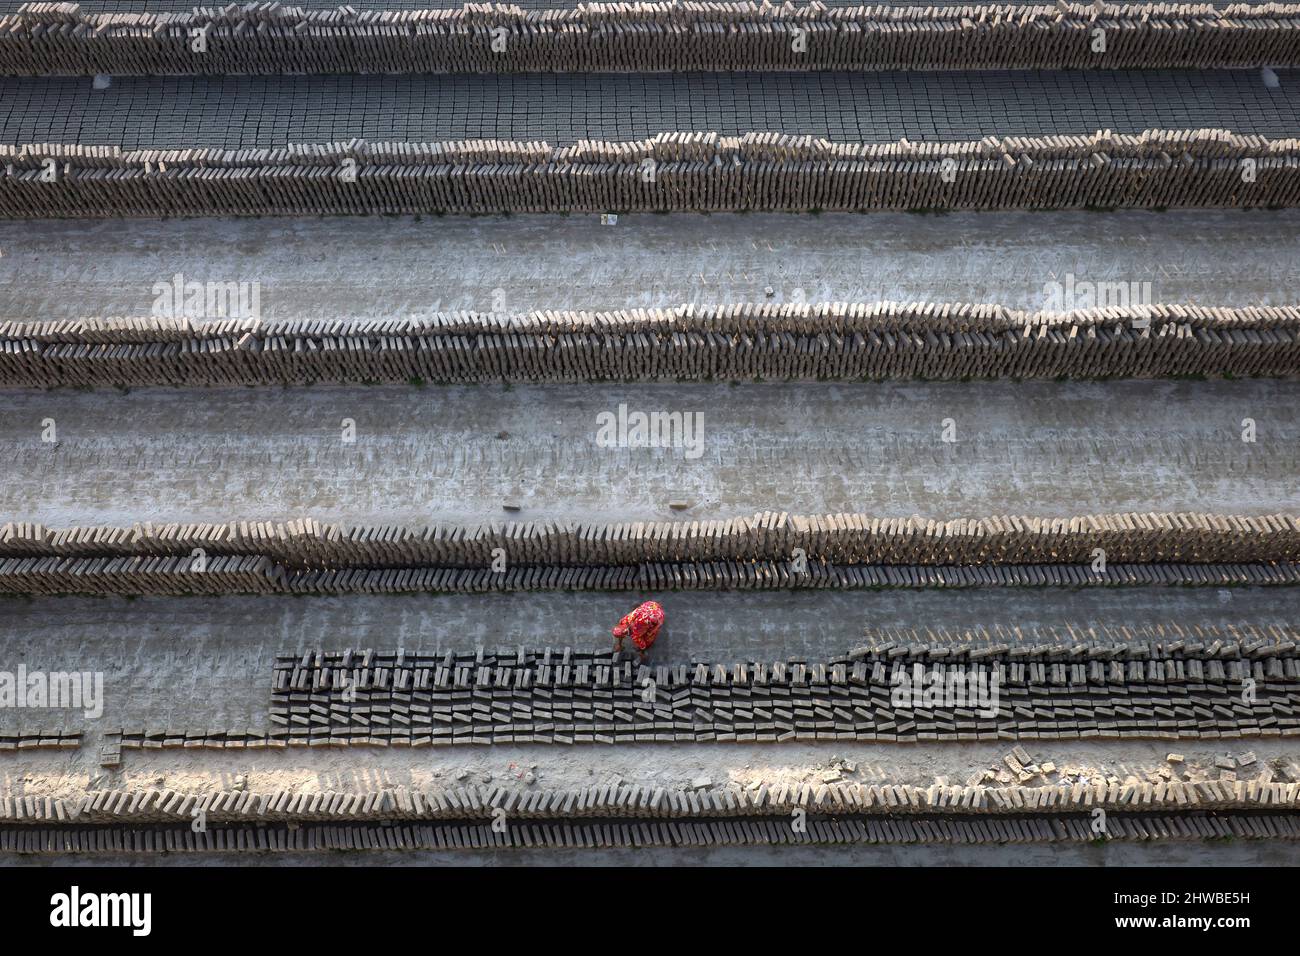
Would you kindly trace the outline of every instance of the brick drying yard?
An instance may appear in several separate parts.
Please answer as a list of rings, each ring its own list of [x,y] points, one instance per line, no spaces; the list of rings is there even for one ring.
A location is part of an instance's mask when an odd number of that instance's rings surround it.
[[[0,452],[0,853],[5,861],[737,864],[1294,864],[1300,832],[1300,139],[1300,6],[846,6],[526,4],[480,9],[421,2],[223,8],[115,0],[0,6]],[[67,673],[102,680],[102,695],[73,707],[4,694],[5,677]],[[663,603],[668,620],[647,661],[611,653],[610,626],[646,599]],[[686,430],[658,448],[602,432],[603,420],[669,414]],[[997,688],[992,698],[951,700],[898,689],[937,678]]]

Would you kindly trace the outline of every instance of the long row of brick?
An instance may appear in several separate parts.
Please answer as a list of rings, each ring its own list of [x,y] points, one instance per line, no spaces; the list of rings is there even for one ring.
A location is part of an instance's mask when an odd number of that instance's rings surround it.
[[[857,814],[904,819],[936,814],[971,819],[1050,812],[1087,813],[1099,808],[1109,815],[1138,812],[1270,812],[1291,814],[1300,811],[1300,783],[1240,779],[1196,782],[1173,780],[1159,782],[986,786],[784,782],[745,788],[684,789],[635,783],[613,783],[570,789],[470,783],[440,788],[390,787],[352,791],[261,791],[238,789],[197,792],[160,788],[100,789],[68,798],[33,793],[0,795],[0,825],[16,828],[54,824],[65,825],[189,823],[200,810],[208,823],[328,823],[484,820],[498,810],[515,819],[613,819],[635,817],[665,820],[699,818],[790,817],[799,809],[811,816]]]
[[[482,335],[559,336],[583,332],[658,335],[692,332],[733,335],[747,332],[850,335],[872,331],[910,332],[922,335],[980,332],[989,335],[1039,336],[1043,329],[1081,336],[1114,325],[1146,320],[1153,331],[1168,325],[1185,326],[1195,331],[1300,329],[1300,306],[1219,307],[1122,301],[1122,292],[1099,283],[1094,287],[1078,283],[1068,291],[1072,298],[1092,297],[1094,304],[1069,310],[1020,310],[993,303],[864,301],[860,302],[687,304],[671,307],[615,310],[538,310],[522,313],[460,311],[381,319],[278,319],[272,323],[253,318],[227,317],[211,310],[205,286],[168,288],[164,304],[176,303],[175,314],[161,309],[156,315],[45,320],[38,318],[0,319],[0,340],[28,340],[41,344],[100,345],[189,343],[196,350],[223,338],[251,336],[260,349],[276,339],[306,350],[308,341],[352,337],[377,339],[442,335],[473,337]]]
[[[82,731],[62,728],[24,728],[17,730],[0,730],[0,753],[16,753],[39,749],[76,749],[80,747],[82,736]]]
[[[321,825],[275,824],[205,826],[200,832],[190,825],[18,827],[0,826],[0,853],[27,855],[92,854],[128,855],[193,854],[359,851],[470,851],[542,849],[560,850],[785,846],[916,845],[1001,845],[1120,842],[1194,842],[1237,839],[1294,841],[1300,838],[1300,814],[1193,814],[1157,815],[1144,813],[1108,815],[1104,830],[1098,829],[1097,819],[1087,815],[1023,815],[969,820],[940,817],[925,819],[872,819],[840,815],[824,819],[808,819],[798,826],[768,818],[686,821],[624,819],[607,823],[540,821],[510,825],[409,823]]]
[[[504,570],[428,567],[291,571],[263,556],[213,556],[203,560],[202,570],[192,557],[47,558],[0,558],[0,593],[36,595],[76,594],[149,596],[244,594],[340,595],[344,594],[469,593],[549,591],[770,590],[777,589],[909,589],[999,587],[1174,587],[1293,586],[1300,583],[1300,563],[1110,564],[1095,570],[1091,565],[1037,564],[959,566],[806,564],[787,561],[715,561],[688,563],[644,563],[629,567],[517,566]]]
[[[1300,205],[1300,140],[1238,135],[1224,130],[1149,130],[1143,133],[1015,137],[956,143],[847,144],[784,134],[665,133],[634,143],[583,142],[567,147],[494,140],[427,144],[362,142],[238,150],[207,149],[122,151],[120,147],[42,144],[0,147],[0,218],[28,218],[214,215],[307,215],[442,212],[460,214],[518,212],[751,211],[1227,207],[1280,207]]]
[[[942,521],[919,517],[897,518],[861,513],[800,515],[766,510],[750,516],[720,519],[634,522],[519,521],[501,524],[412,526],[331,524],[307,518],[284,522],[102,525],[56,529],[26,521],[0,525],[0,557],[125,558],[187,557],[198,573],[213,556],[262,556],[293,570],[436,567],[508,571],[510,565],[569,568],[759,561],[841,565],[957,566],[1067,564],[1101,567],[1106,564],[1282,564],[1300,561],[1300,515],[1246,515],[1187,512],[1118,513],[1057,517],[1007,515]]]
[[[771,662],[638,664],[611,651],[583,651],[568,647],[488,649],[482,645],[473,651],[421,652],[377,652],[372,649],[311,650],[275,658],[272,680],[273,693],[390,690],[402,693],[477,690],[490,701],[492,689],[526,689],[539,686],[596,689],[651,687],[654,693],[682,690],[729,693],[737,687],[886,684],[909,676],[914,664],[941,676],[952,667],[992,669],[1001,685],[1052,685],[1057,687],[1130,681],[1167,683],[1277,678],[1298,679],[1294,639],[1259,639],[1250,645],[1223,641],[1115,642],[1099,645],[1029,647],[1007,644],[965,649],[933,644],[864,646],[821,663],[798,659]]]
[[[1300,735],[1300,676],[1294,639],[1239,635],[1240,639],[1078,644],[1069,647],[894,645],[860,648],[832,660],[638,665],[610,651],[585,652],[568,647],[435,652],[314,651],[275,660],[268,730],[125,727],[107,732],[114,751],[183,748],[230,750],[300,747],[576,744],[826,741],[918,742],[1047,739],[1227,739]]]
[[[317,383],[430,383],[779,380],[1162,377],[1205,375],[1288,376],[1300,373],[1300,310],[1292,307],[1227,309],[1132,303],[1133,291],[1126,286],[1099,292],[1109,304],[1078,312],[1021,312],[994,306],[951,303],[689,306],[621,312],[547,312],[524,315],[454,314],[388,322],[263,322],[223,318],[239,304],[213,300],[208,321],[208,289],[194,291],[193,315],[51,322],[19,320],[0,323],[0,387],[83,387],[306,385]]]
[[[780,70],[1219,68],[1300,64],[1300,4],[1284,3],[1213,5],[1184,3],[1083,3],[841,6],[674,0],[670,2],[589,4],[574,8],[525,11],[511,4],[467,4],[459,10],[309,10],[270,2],[196,9],[191,12],[84,14],[77,3],[28,3],[0,19],[0,75],[375,73]]]
[[[1181,651],[1141,660],[1111,648],[1111,656],[1057,662],[985,655],[974,661],[890,661],[860,657],[822,663],[794,662],[635,666],[609,653],[584,661],[558,651],[518,652],[517,659],[475,664],[452,653],[401,659],[349,652],[278,659],[275,670],[268,732],[254,734],[260,746],[425,746],[512,743],[583,744],[819,741],[899,742],[1049,739],[1225,739],[1300,735],[1300,675],[1293,641],[1261,659]],[[123,730],[123,747],[231,746],[208,734],[139,729]]]

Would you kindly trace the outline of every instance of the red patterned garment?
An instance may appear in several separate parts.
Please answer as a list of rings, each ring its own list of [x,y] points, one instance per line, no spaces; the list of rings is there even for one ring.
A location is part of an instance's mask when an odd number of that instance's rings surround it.
[[[665,619],[664,611],[657,602],[647,601],[623,617],[619,623],[613,630],[613,636],[621,642],[623,638],[630,636],[637,649],[642,652],[647,651],[654,642]]]

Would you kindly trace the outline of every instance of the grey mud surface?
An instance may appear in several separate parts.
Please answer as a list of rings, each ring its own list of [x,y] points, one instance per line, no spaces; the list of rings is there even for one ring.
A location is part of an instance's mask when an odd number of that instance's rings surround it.
[[[51,525],[315,518],[346,523],[502,522],[506,520],[635,520],[731,517],[769,509],[801,513],[857,511],[945,519],[1012,513],[1060,516],[1106,511],[1212,511],[1261,514],[1295,509],[1300,499],[1300,382],[1244,381],[1059,383],[703,384],[269,389],[9,392],[1,394],[0,453],[14,464],[11,480],[0,483],[0,516]],[[621,404],[633,410],[697,413],[697,448],[612,448],[597,444],[601,413],[616,415]],[[1256,422],[1256,443],[1242,442],[1242,421]],[[55,422],[57,443],[42,442],[43,422]],[[342,441],[344,419],[355,421],[355,442]],[[941,441],[946,418],[956,427],[956,443]]]
[[[1300,210],[1260,211],[1080,212],[824,215],[624,215],[607,228],[594,216],[437,217],[0,222],[0,318],[42,320],[151,313],[155,284],[174,280],[258,283],[260,315],[265,322],[293,319],[394,319],[455,310],[520,312],[535,309],[615,309],[746,302],[901,301],[994,303],[1017,309],[1051,308],[1048,283],[1122,283],[1149,296],[1148,302],[1230,307],[1300,304]]]

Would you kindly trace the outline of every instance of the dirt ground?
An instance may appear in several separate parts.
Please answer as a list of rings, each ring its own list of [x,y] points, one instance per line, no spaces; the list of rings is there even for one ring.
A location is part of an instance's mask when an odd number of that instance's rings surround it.
[[[1045,285],[1056,281],[1135,283],[1155,301],[1221,306],[1300,304],[1300,210],[1244,211],[953,213],[940,215],[868,214],[623,215],[614,226],[602,226],[598,216],[423,217],[16,222],[0,223],[0,300],[5,318],[49,319],[150,312],[154,284],[180,273],[188,280],[258,282],[263,319],[390,318],[447,310],[597,309],[771,301],[987,301],[1021,309],[1046,308]]]
[[[1,395],[0,444],[21,465],[0,488],[0,515],[57,527],[80,524],[294,519],[368,523],[502,522],[508,520],[658,520],[732,517],[769,509],[797,513],[858,511],[943,518],[996,514],[1072,515],[1091,512],[1195,510],[1258,514],[1293,509],[1300,498],[1300,382],[1245,380],[1196,382],[796,384],[264,389],[9,392]],[[599,416],[623,405],[629,409],[697,414],[698,458],[687,448],[617,448],[598,444]],[[1255,422],[1255,442],[1242,441],[1242,421]],[[354,442],[343,441],[343,420],[355,422]],[[42,440],[52,419],[56,443]],[[949,420],[955,442],[942,440]]]

